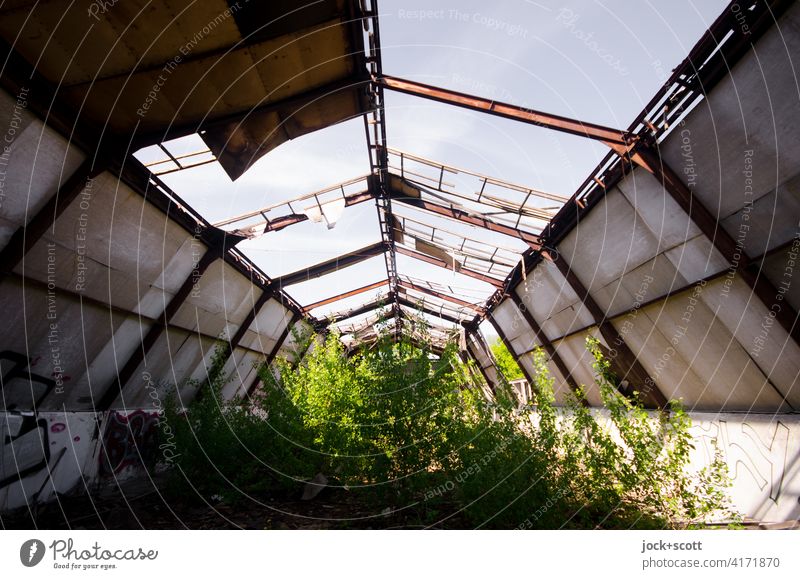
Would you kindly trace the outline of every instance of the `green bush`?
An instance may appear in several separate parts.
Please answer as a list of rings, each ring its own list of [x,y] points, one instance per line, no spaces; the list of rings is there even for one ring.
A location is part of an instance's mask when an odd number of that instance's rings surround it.
[[[510,381],[525,378],[522,370],[499,336],[491,346],[492,353],[498,368],[506,380]]]
[[[273,369],[260,368],[263,389],[253,400],[224,402],[219,394],[224,377],[215,375],[207,386],[207,393],[184,414],[174,413],[178,451],[177,488],[188,485],[204,496],[219,495],[230,501],[278,493],[298,499],[303,482],[321,472],[364,504],[403,510],[410,524],[446,527],[537,528],[677,528],[715,515],[728,518],[725,489],[731,483],[721,458],[699,473],[687,472],[691,446],[689,417],[676,402],[655,417],[616,390],[597,342],[590,340],[587,345],[595,358],[596,379],[605,408],[603,412],[585,408],[573,394],[564,407],[556,407],[553,386],[542,351],[534,351],[534,400],[521,409],[505,383],[490,401],[472,381],[475,371],[460,360],[454,339],[437,358],[423,345],[384,338],[372,347],[349,357],[336,333],[322,340],[301,360],[278,360]]]

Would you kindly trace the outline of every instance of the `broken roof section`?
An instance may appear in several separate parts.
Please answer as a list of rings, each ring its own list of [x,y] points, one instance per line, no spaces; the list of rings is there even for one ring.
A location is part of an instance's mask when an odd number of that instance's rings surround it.
[[[288,198],[276,198],[255,209],[216,221],[215,226],[246,240],[239,249],[256,261],[253,252],[280,245],[273,237],[290,228],[323,222],[330,230],[350,208],[374,202],[380,239],[311,264],[295,259],[296,270],[270,269],[272,287],[303,294],[304,311],[359,338],[378,322],[372,319],[388,303],[393,325],[398,330],[415,315],[446,327],[467,325],[486,311],[480,304],[500,292],[525,251],[541,249],[541,233],[568,196],[455,167],[388,146],[384,90],[389,90],[509,118],[594,140],[620,153],[630,145],[623,131],[491,101],[384,75],[380,55],[380,33],[375,3],[363,13],[363,51],[358,58],[369,81],[362,89],[367,105],[361,111],[370,169],[366,174]],[[169,173],[219,160],[222,167],[228,146],[214,147],[203,127],[200,134],[208,149],[178,154],[169,143],[156,144],[153,156],[166,155],[147,162],[151,171]],[[385,280],[376,279],[380,255],[385,267]],[[314,243],[308,245],[310,255],[321,255]],[[334,48],[320,45],[319,50],[334,56]],[[352,111],[342,106],[337,113],[345,117]],[[353,279],[368,281],[367,285],[352,284]],[[340,290],[335,295],[325,294],[331,287]],[[246,112],[239,120],[246,123],[251,115]],[[256,242],[273,236],[260,248]],[[297,101],[295,108],[302,109],[306,104]],[[365,327],[355,327],[354,318]],[[263,135],[272,136],[262,127]]]
[[[118,134],[132,133],[142,161],[165,181],[185,171],[222,171],[236,180],[267,152],[290,139],[336,125],[365,137],[361,152],[346,146],[347,155],[369,157],[363,171],[313,190],[273,196],[249,210],[221,214],[215,225],[236,239],[245,238],[238,251],[257,263],[259,253],[288,245],[278,237],[305,227],[310,243],[307,258],[286,260],[281,267],[265,267],[273,289],[301,293],[304,313],[353,330],[353,336],[367,338],[353,320],[375,327],[370,318],[389,304],[390,326],[401,329],[414,313],[447,326],[477,326],[496,300],[531,264],[522,260],[547,255],[542,250],[605,185],[608,172],[621,168],[620,159],[634,154],[639,137],[661,136],[700,95],[690,85],[696,74],[686,73],[663,89],[627,131],[384,74],[376,3],[339,0],[298,7],[290,1],[263,5],[215,2],[172,10],[170,2],[152,8],[142,2],[131,3],[103,19],[85,40],[109,47],[107,60],[88,54],[57,18],[62,2],[55,1],[33,10],[33,29],[52,26],[56,40],[79,57],[80,66],[64,63],[65,94],[93,124],[106,125]],[[609,152],[573,197],[532,184],[520,184],[450,165],[446,159],[429,159],[418,151],[392,147],[391,111],[386,108],[385,92],[483,115],[490,115],[577,138]],[[323,233],[355,210],[372,217],[369,236],[347,235],[347,244],[335,244]],[[128,32],[124,23],[131,10],[154,10],[154,20],[173,34]],[[29,32],[17,46],[27,59],[57,49]],[[28,10],[4,9],[6,38],[15,22]],[[185,31],[198,29],[208,35],[198,38]],[[129,54],[144,55],[134,63]],[[365,231],[361,225],[347,232]]]
[[[27,1],[1,9],[0,32],[6,39],[15,39],[15,48],[28,62],[36,62],[47,80],[60,85],[61,96],[88,121],[123,135],[132,135],[138,145],[154,144],[197,132],[232,180],[238,178],[260,157],[287,140],[363,114],[368,107],[363,87],[366,81],[361,22],[354,1],[326,0],[299,5],[294,1],[258,2],[210,0],[188,4],[171,0],[155,4],[141,1],[121,2],[105,8],[101,3],[87,4],[86,11],[73,8],[68,0],[54,0],[31,7]],[[147,28],[129,24],[147,20]],[[92,26],[86,30],[86,18],[92,19]]]

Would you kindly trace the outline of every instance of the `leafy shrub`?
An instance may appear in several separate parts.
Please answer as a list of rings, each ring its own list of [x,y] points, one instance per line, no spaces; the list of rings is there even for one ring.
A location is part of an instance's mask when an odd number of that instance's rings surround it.
[[[498,368],[506,380],[516,380],[524,378],[524,374],[516,361],[499,336],[491,346],[491,350]]]
[[[247,496],[283,493],[298,498],[304,481],[321,472],[367,505],[404,509],[410,524],[450,527],[535,528],[676,528],[717,515],[730,518],[725,491],[730,482],[721,457],[697,474],[687,471],[691,446],[689,417],[677,402],[655,416],[618,392],[596,340],[586,343],[595,358],[594,369],[605,410],[592,410],[582,405],[578,396],[570,396],[565,407],[556,407],[553,386],[542,351],[534,351],[534,399],[521,409],[506,383],[500,386],[491,401],[471,381],[476,372],[460,360],[454,339],[439,357],[403,338],[398,344],[386,337],[370,348],[349,356],[337,335],[332,333],[298,361],[278,360],[274,368],[260,368],[263,389],[253,400],[224,402],[219,394],[224,377],[214,376],[205,395],[176,423],[179,480],[204,496],[220,495],[231,501]]]
[[[270,405],[271,411],[267,416],[255,406],[237,401],[223,401],[221,390],[229,377],[222,375],[222,364],[212,364],[208,380],[200,386],[200,395],[185,412],[173,400],[166,406],[167,422],[173,426],[177,457],[176,468],[171,481],[172,492],[182,497],[201,496],[207,499],[213,496],[219,496],[228,501],[239,501],[247,495],[283,493],[296,489],[302,482],[314,474],[313,456],[303,450],[311,438],[311,433],[304,427],[302,415],[282,392],[266,392],[262,400]],[[214,358],[224,351],[220,348]]]

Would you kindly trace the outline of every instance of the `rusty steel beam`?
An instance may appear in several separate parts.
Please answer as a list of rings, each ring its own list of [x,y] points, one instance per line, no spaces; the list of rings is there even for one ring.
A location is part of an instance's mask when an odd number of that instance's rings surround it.
[[[338,270],[354,265],[372,257],[383,254],[387,249],[387,244],[382,240],[371,245],[298,271],[275,278],[271,281],[271,287],[280,288],[317,278]]]
[[[106,167],[104,162],[87,157],[83,162],[50,198],[40,210],[31,218],[27,224],[18,228],[0,253],[0,280],[14,270],[24,257],[49,229],[53,228],[57,219],[77,197]]]
[[[627,150],[630,139],[625,131],[585,122],[514,105],[444,89],[425,84],[384,75],[376,80],[380,86],[399,92],[469,109],[562,132],[600,141],[621,154]]]
[[[449,314],[437,311],[427,306],[423,303],[415,302],[409,299],[398,296],[397,301],[400,305],[403,305],[412,309],[450,322],[459,325],[464,321]]]
[[[372,301],[347,311],[333,314],[331,317],[323,318],[323,320],[329,324],[334,324],[386,306],[388,302],[394,302],[394,296],[390,291],[385,298]]]
[[[209,248],[205,253],[177,291],[170,300],[161,314],[123,366],[113,381],[106,389],[96,406],[96,410],[104,411],[108,410],[119,395],[138,367],[145,360],[147,355],[167,327],[169,322],[183,305],[197,282],[204,274],[212,263],[223,256],[220,249]]]
[[[534,334],[537,336],[542,347],[558,369],[571,389],[577,394],[581,389],[561,357],[558,353],[556,348],[548,338],[533,316],[524,302],[518,295],[515,290],[511,290],[510,296],[518,311]],[[584,406],[589,404],[583,395],[578,398]],[[523,352],[522,355],[526,354],[528,352]]]
[[[693,195],[691,191],[665,161],[656,147],[642,147],[636,150],[637,155],[633,157],[637,164],[650,173],[661,183],[663,188],[680,206],[694,223],[740,276],[769,311],[775,313],[775,317],[796,344],[800,345],[800,322],[797,311],[788,303],[769,280],[760,271],[754,272],[750,269],[752,262],[745,251],[723,227],[697,196]]]
[[[397,192],[391,192],[390,195],[392,199],[409,206],[448,218],[512,237],[520,239],[529,245],[531,249],[541,249],[542,245],[540,236],[526,231],[520,230],[508,225],[502,224],[479,215],[467,212],[457,208],[444,206],[413,197],[409,197]]]
[[[303,307],[303,312],[307,313],[319,307],[357,295],[388,285],[388,280],[381,280],[381,281],[339,294],[313,303]]]
[[[426,294],[457,305],[468,308],[478,313],[482,313],[485,310],[482,307],[451,295],[442,293],[435,290],[420,286],[409,281],[398,281],[398,286],[408,290],[411,290]]]
[[[605,313],[595,301],[569,265],[562,254],[552,259],[562,275],[592,316],[599,330],[611,349],[610,362],[615,373],[620,380],[625,380],[639,386],[638,392],[643,395],[642,402],[650,407],[665,409],[668,405],[668,400],[661,391],[658,386],[630,349],[624,339],[607,317]],[[630,394],[627,390],[623,394]]]
[[[419,252],[397,245],[396,252],[445,269],[452,271],[445,261],[423,253]],[[497,279],[484,274],[467,269],[463,267],[456,272],[482,281],[500,289],[503,285],[503,282]]]

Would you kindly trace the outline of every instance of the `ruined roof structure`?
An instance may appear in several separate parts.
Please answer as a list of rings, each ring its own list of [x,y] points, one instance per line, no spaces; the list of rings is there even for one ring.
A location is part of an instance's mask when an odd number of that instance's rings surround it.
[[[800,50],[800,5],[784,0],[754,0],[725,7],[650,94],[627,82],[643,106],[613,126],[546,110],[531,79],[524,94],[493,90],[478,80],[407,74],[392,69],[380,34],[386,21],[375,0],[144,2],[10,1],[0,7],[3,58],[0,101],[0,255],[4,325],[0,347],[2,374],[0,513],[30,512],[61,497],[136,481],[171,387],[185,406],[198,396],[212,364],[222,364],[225,400],[248,399],[264,387],[257,366],[295,357],[303,336],[337,333],[349,354],[369,349],[384,335],[427,341],[435,353],[456,339],[464,360],[472,360],[489,397],[502,381],[490,344],[495,333],[519,364],[528,388],[536,381],[533,350],[544,350],[559,405],[574,391],[589,408],[603,406],[585,338],[598,339],[624,392],[654,411],[679,398],[693,415],[699,437],[718,437],[734,469],[736,504],[753,520],[796,521],[800,443],[800,282],[796,277],[800,232],[800,104],[795,63]],[[587,172],[558,169],[578,187],[559,190],[538,183],[537,171],[549,169],[524,156],[528,141],[493,153],[531,167],[528,178],[494,173],[492,162],[468,164],[470,143],[447,122],[438,129],[448,147],[432,148],[427,137],[397,139],[407,106],[451,111],[525,135],[538,148],[594,152],[599,162]],[[333,130],[358,131],[357,147],[329,143],[324,153],[332,166],[358,158],[362,171],[304,190],[305,177],[321,179],[327,167],[293,158],[289,177],[263,167],[293,145]],[[472,25],[515,35],[517,28],[473,15]],[[307,254],[289,252],[295,239],[307,239]],[[575,25],[562,22],[558,33],[577,35]]]

